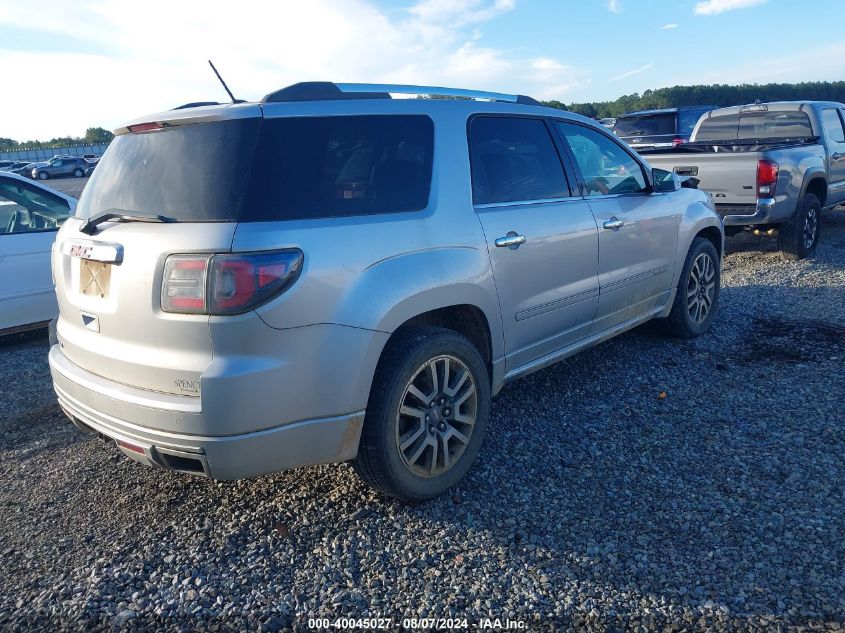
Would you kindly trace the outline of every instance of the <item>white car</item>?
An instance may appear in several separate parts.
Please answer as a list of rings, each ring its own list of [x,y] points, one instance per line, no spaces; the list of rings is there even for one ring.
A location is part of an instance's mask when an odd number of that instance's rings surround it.
[[[12,173],[0,172],[0,335],[44,326],[57,315],[58,311],[50,263],[52,246],[58,229],[76,208],[76,199]]]

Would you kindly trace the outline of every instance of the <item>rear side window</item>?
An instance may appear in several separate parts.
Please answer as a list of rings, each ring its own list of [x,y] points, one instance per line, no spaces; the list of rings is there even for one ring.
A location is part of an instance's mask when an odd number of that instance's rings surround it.
[[[470,153],[472,173],[473,200],[475,204],[506,203],[558,198],[568,196],[569,192],[561,161],[544,121],[539,119],[524,118],[486,117],[473,118],[470,127]]]
[[[845,132],[843,132],[843,126],[838,113],[835,109],[827,108],[821,111],[822,124],[826,134],[829,139],[834,142],[845,142]]]
[[[813,136],[812,128],[808,117],[804,112],[785,112],[744,113],[715,116],[703,120],[696,136],[696,141],[718,141],[744,139],[756,139],[799,138]]]
[[[369,115],[365,116],[297,117],[264,119],[242,216],[243,221],[265,221],[316,218],[419,211],[428,204],[433,158],[433,123],[429,117],[412,115]]]
[[[614,132],[621,137],[645,136],[672,135],[676,133],[676,113],[662,113],[660,114],[636,115],[626,116],[618,118],[614,128]]]

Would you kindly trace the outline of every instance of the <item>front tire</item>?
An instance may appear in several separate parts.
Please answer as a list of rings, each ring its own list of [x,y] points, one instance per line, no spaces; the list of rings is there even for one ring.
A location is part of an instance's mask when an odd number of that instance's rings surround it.
[[[45,180],[49,179],[49,174],[44,171],[40,171],[42,172],[38,172],[37,176],[39,180]]]
[[[488,371],[480,353],[470,341],[454,331],[437,327],[415,327],[397,333],[389,343],[380,361],[373,382],[357,457],[353,461],[353,468],[364,481],[382,493],[409,502],[418,502],[436,497],[455,484],[466,474],[479,452],[489,419],[491,397]]]
[[[720,262],[718,253],[712,241],[702,237],[695,237],[689,251],[678,284],[671,312],[664,322],[667,333],[678,338],[695,338],[709,331],[717,305],[720,288]]]
[[[792,220],[780,226],[778,235],[779,249],[792,259],[799,260],[811,255],[815,250],[819,240],[821,224],[821,205],[816,195],[806,194],[802,200]]]

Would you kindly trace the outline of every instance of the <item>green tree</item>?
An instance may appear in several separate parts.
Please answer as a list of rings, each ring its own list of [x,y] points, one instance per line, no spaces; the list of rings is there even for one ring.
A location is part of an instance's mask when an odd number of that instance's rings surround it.
[[[87,129],[84,138],[84,142],[93,144],[104,143],[109,143],[114,137],[113,133],[101,127],[92,127]]]

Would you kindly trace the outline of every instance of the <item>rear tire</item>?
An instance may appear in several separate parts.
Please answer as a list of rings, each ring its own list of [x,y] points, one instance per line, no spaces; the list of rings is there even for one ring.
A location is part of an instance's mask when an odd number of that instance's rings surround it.
[[[42,172],[38,172],[37,176],[39,180],[45,180],[49,179],[49,174],[44,171],[40,171]]]
[[[74,169],[73,175],[78,178],[81,178],[84,174],[83,170],[81,169],[76,169],[75,171]]]
[[[663,322],[664,328],[669,335],[681,338],[694,338],[700,336],[709,330],[717,307],[720,288],[720,262],[718,253],[712,241],[702,237],[696,237],[689,250],[681,274],[671,312]]]
[[[791,221],[780,226],[778,235],[779,249],[792,259],[799,260],[811,255],[815,250],[820,236],[821,222],[821,205],[818,198],[813,194],[805,194],[800,203]]]
[[[480,353],[469,340],[454,331],[437,327],[414,327],[397,333],[383,353],[373,381],[357,457],[352,462],[354,470],[369,485],[384,494],[409,502],[418,502],[436,497],[455,484],[466,474],[480,450],[489,418],[491,396],[488,372]]]

